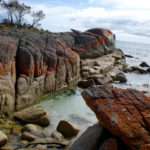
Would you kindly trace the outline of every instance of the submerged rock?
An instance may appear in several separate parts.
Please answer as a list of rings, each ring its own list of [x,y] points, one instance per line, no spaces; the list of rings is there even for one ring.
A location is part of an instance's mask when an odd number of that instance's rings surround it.
[[[150,144],[150,130],[149,132],[150,124],[150,120],[149,122],[150,116],[150,97],[146,97],[143,93],[132,89],[124,89],[114,88],[106,86],[96,86],[98,87],[93,87],[89,88],[82,93],[83,96],[87,104],[95,113],[101,125],[109,131],[115,136],[121,139],[130,149],[135,150],[142,149],[144,145],[149,144]]]
[[[7,142],[8,140],[8,138],[6,134],[1,131],[0,132],[0,147],[4,146]]]
[[[64,120],[60,121],[57,127],[57,132],[58,130],[61,134],[62,132],[62,135],[66,138],[71,138],[77,136],[78,132],[79,134],[79,129],[69,122]]]
[[[14,118],[22,123],[29,123],[36,124],[42,126],[47,126],[51,123],[50,122],[48,118],[47,112],[45,110],[44,111],[42,107],[38,106],[34,106],[27,108],[21,111],[15,113]]]

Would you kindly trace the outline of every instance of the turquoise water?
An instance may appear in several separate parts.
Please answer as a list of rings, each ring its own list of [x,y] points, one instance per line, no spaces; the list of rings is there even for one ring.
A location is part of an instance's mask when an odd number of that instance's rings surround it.
[[[66,120],[70,121],[80,127],[80,129],[85,129],[92,124],[97,122],[97,120],[94,114],[85,103],[80,93],[82,92],[78,90],[77,89],[75,93],[73,93],[70,91],[68,91],[64,93],[53,97],[49,97],[40,104],[41,105],[43,106],[45,110],[47,110],[49,116],[52,123],[51,126],[53,126],[55,128],[60,120]]]
[[[84,129],[96,122],[97,122],[95,115],[88,107],[85,103],[81,95],[81,91],[78,89],[75,93],[69,92],[69,91],[54,97],[47,97],[45,101],[41,102],[40,106],[41,105],[47,110],[49,117],[51,121],[51,127],[56,128],[57,125],[60,120],[68,120],[74,123],[79,126],[80,126],[80,129]],[[127,63],[130,65],[139,65],[140,61],[145,61],[150,64],[150,45],[141,44],[137,43],[123,42],[117,42],[117,47],[122,49],[123,50],[125,54],[129,54],[133,56],[135,58],[127,58]],[[150,76],[149,74],[143,75],[132,73],[125,74],[127,75],[128,81],[126,84],[122,84],[116,85],[123,88],[131,87],[129,88],[136,88],[139,90],[149,90],[150,88]]]

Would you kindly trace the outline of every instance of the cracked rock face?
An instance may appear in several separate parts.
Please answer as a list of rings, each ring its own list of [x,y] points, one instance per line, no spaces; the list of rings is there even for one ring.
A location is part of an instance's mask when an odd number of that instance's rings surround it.
[[[14,111],[15,107],[15,91],[16,73],[15,58],[16,54],[18,41],[13,38],[12,38],[8,36],[1,36],[0,34],[0,112],[8,113],[7,112],[7,111],[11,112]]]
[[[0,25],[0,112],[7,114],[13,111],[19,110],[29,106],[37,102],[40,97],[47,93],[52,93],[61,89],[76,85],[80,77],[80,58],[91,58],[98,57],[113,51],[114,43],[115,41],[113,33],[108,30],[100,29],[96,29],[90,30],[83,32],[75,31],[63,33],[54,33],[41,31],[34,29],[17,29],[14,27],[8,27],[5,25]]]
[[[122,89],[114,88],[106,86],[100,86],[98,87],[92,87],[86,90],[82,94],[88,106],[94,111],[102,126],[109,130],[112,134],[120,138],[124,143],[128,145],[130,149],[135,150],[143,150],[143,149],[147,150],[149,149],[150,141],[150,130],[149,132],[150,124],[150,97],[146,97],[143,93],[132,89]]]

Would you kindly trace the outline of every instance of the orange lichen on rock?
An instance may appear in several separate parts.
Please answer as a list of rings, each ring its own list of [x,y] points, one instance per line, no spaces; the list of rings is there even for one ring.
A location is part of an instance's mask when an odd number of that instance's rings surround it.
[[[149,121],[150,117],[150,98],[145,96],[143,93],[132,89],[124,89],[114,88],[107,86],[100,86],[96,87],[92,87],[88,89],[83,92],[83,96],[88,106],[94,111],[102,126],[109,130],[112,134],[118,137],[127,145],[133,150],[137,150],[141,148],[141,150],[142,150],[150,144],[150,130],[149,132],[150,125]]]
[[[45,94],[50,93],[66,88],[73,88],[70,86],[76,86],[79,80],[80,76],[80,57],[89,58],[93,58],[102,56],[108,53],[113,52],[113,48],[115,40],[113,38],[113,33],[108,35],[109,30],[99,28],[90,30],[83,32],[73,30],[73,32],[55,33],[31,29],[29,28],[17,28],[13,26],[8,27],[4,25],[0,27],[0,92],[4,94],[0,94],[0,106],[3,106],[0,109],[0,113],[4,111],[15,110],[19,110],[26,107],[36,103],[39,98]],[[109,40],[110,36],[112,38],[112,40]]]

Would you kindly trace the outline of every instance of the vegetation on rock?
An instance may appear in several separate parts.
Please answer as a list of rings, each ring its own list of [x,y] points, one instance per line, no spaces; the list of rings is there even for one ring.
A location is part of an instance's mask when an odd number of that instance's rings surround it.
[[[14,24],[18,26],[27,25],[27,22],[25,20],[25,16],[27,15],[31,15],[32,19],[32,24],[27,26],[36,27],[40,25],[39,21],[40,22],[43,18],[44,20],[45,15],[43,11],[42,10],[36,11],[32,11],[32,8],[29,6],[23,3],[21,3],[17,0],[12,0],[4,1],[6,0],[2,0],[0,1],[0,5],[5,11],[6,9],[7,14],[7,18],[4,18],[2,22],[8,24],[12,24],[12,25]]]

